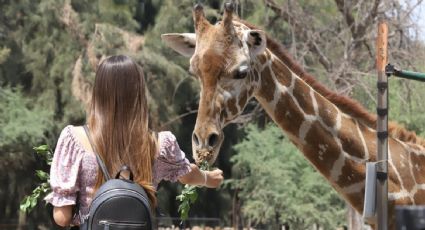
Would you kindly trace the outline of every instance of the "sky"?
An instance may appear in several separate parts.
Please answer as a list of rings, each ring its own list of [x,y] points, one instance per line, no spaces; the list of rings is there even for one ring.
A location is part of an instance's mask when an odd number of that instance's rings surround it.
[[[423,41],[425,41],[425,1],[424,1],[414,10],[413,15],[414,13],[414,19],[417,19],[417,22],[420,30],[418,36],[418,38],[422,40]],[[412,4],[413,2],[413,4],[417,2],[417,0],[407,0]]]

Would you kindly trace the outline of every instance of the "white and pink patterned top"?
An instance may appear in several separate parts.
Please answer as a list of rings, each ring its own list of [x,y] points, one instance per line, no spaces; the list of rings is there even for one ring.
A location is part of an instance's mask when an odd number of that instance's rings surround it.
[[[54,206],[58,207],[70,205],[75,205],[77,201],[77,194],[78,192],[78,202],[80,209],[80,214],[84,217],[88,215],[89,210],[89,206],[92,200],[92,193],[96,184],[97,172],[97,162],[94,153],[84,149],[82,145],[72,132],[72,126],[69,125],[63,129],[59,138],[55,151],[50,172],[50,184],[53,191],[45,197],[46,201]],[[181,176],[190,172],[190,164],[183,151],[181,151],[175,137],[172,132],[158,132],[158,140],[160,145],[158,154],[154,162],[153,171],[153,183],[156,188],[161,180],[166,180],[174,182]],[[73,217],[72,225],[79,225],[80,216],[77,215]]]

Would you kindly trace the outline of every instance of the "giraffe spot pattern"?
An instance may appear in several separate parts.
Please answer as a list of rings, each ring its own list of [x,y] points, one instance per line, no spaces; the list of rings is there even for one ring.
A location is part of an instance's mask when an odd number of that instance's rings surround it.
[[[291,83],[291,79],[292,73],[286,66],[279,64],[273,61],[271,66],[275,75],[286,76],[284,77],[277,77],[276,80],[282,85],[289,87]],[[269,68],[265,68],[268,69],[269,71]]]
[[[231,115],[236,115],[238,112],[238,108],[236,106],[236,98],[233,97],[231,98],[227,101],[227,104],[226,108],[230,111]]]
[[[329,177],[334,164],[338,158],[340,154],[340,149],[337,143],[333,138],[333,135],[328,131],[321,128],[321,124],[317,121],[315,121],[311,124],[311,128],[304,139],[306,144],[303,148],[303,152],[307,155],[306,156],[325,177]],[[319,147],[324,143],[324,138],[326,140],[327,149],[323,149],[323,147]],[[322,161],[319,157],[322,156],[326,156],[326,160]]]
[[[352,118],[347,118],[343,117],[342,120],[341,127],[345,127],[344,128],[340,129],[338,135],[338,136],[341,141],[342,148],[344,152],[349,152],[351,156],[354,156],[361,159],[365,159],[364,145],[361,141],[361,138],[357,129],[357,125]]]
[[[240,94],[241,96],[239,100],[239,106],[241,109],[244,108],[244,107],[246,104],[248,97],[248,95],[247,90],[243,90]]]
[[[283,129],[290,133],[297,133],[303,121],[302,111],[299,111],[298,108],[292,99],[292,98],[287,95],[287,93],[281,93],[280,98],[277,103],[276,108],[274,112],[274,117],[276,121],[282,129]],[[286,117],[286,114],[289,110],[293,115],[289,121]]]
[[[296,99],[296,100],[299,104],[299,105],[303,110],[305,114],[310,115],[315,115],[315,110],[312,103],[312,99],[310,95],[310,91],[305,89],[306,87],[306,83],[300,79],[296,79],[295,82],[293,91],[293,95]]]
[[[270,70],[267,68],[262,72],[263,76],[261,83],[261,86],[259,90],[258,94],[268,102],[272,101],[274,98],[274,93],[276,89],[276,86],[272,79],[268,76],[271,76]]]
[[[340,175],[338,182],[337,180],[337,184],[343,188],[357,183],[362,182],[365,180],[365,176],[362,172],[366,171],[365,170],[365,166],[364,164],[360,164],[352,163],[350,159],[346,159],[341,171],[341,177]]]
[[[328,105],[330,106],[323,106],[323,109],[319,109],[318,112],[318,116],[322,118],[323,122],[328,126],[330,127],[334,127],[336,122],[336,117],[338,113],[337,108],[334,106],[330,105],[330,103],[329,101],[320,95],[319,95],[315,97],[318,105]]]
[[[425,167],[424,169],[425,161],[425,155],[419,155],[415,153],[411,153],[412,163],[413,161],[413,167],[412,169],[415,176],[416,183],[421,184],[425,184]]]

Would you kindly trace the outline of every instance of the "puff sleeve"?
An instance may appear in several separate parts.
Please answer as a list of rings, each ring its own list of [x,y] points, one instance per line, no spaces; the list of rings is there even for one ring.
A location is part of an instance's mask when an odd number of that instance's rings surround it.
[[[155,163],[154,172],[154,181],[156,185],[162,180],[166,180],[174,182],[181,176],[185,175],[191,171],[190,164],[184,153],[180,148],[174,135],[170,132],[160,132],[158,135],[159,144],[160,144],[158,156]]]
[[[71,126],[67,126],[61,133],[55,150],[50,171],[50,183],[52,192],[45,197],[46,201],[57,207],[76,204],[77,194],[79,189],[78,184],[78,176],[83,154],[82,155],[82,150],[77,143],[72,134]]]

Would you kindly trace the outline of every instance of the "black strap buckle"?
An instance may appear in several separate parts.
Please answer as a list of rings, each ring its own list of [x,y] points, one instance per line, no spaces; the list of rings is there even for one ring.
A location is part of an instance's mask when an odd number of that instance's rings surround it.
[[[376,111],[377,109],[377,114],[380,116],[386,116],[388,113],[388,108],[377,108]]]
[[[383,139],[388,138],[388,131],[379,131],[378,130],[377,135],[379,139]]]
[[[380,90],[386,90],[388,87],[388,82],[378,82],[377,84],[377,88]]]
[[[388,178],[388,173],[384,172],[378,172],[380,171],[376,172],[377,179],[381,181],[387,180]]]

